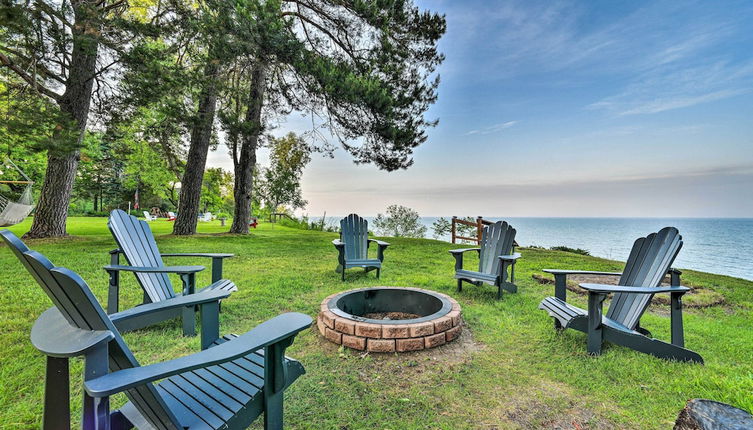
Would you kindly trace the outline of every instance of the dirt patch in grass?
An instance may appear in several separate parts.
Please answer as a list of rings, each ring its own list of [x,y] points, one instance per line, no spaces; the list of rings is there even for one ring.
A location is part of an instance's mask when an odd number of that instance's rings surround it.
[[[493,430],[513,428],[522,429],[578,429],[609,430],[618,428],[608,420],[602,417],[581,400],[568,385],[550,381],[540,381],[539,383],[523,387],[513,396],[506,396],[504,401],[499,402],[492,414],[496,417],[489,421],[478,423],[480,428]]]
[[[683,282],[683,285],[690,287],[691,290],[683,296],[683,306],[686,308],[705,308],[715,306],[722,306],[727,304],[723,295],[709,288],[689,285]],[[577,285],[583,283],[590,283],[612,285],[617,285],[619,278],[618,276],[597,275],[582,275],[568,275],[567,286],[568,290],[580,295],[585,295],[588,293]],[[652,305],[670,305],[670,296],[667,294],[656,294],[652,300]],[[533,274],[532,278],[541,284],[554,284],[554,280],[550,278],[537,274]],[[669,279],[665,279],[662,285],[669,285]]]

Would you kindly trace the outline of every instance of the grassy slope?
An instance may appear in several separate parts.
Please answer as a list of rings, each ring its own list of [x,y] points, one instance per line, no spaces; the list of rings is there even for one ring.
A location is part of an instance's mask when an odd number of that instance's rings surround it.
[[[469,286],[461,293],[454,292],[453,259],[447,252],[453,245],[431,240],[391,239],[381,280],[353,269],[344,284],[333,270],[337,256],[330,242],[335,234],[296,230],[264,223],[248,237],[214,234],[222,231],[218,223],[199,223],[200,236],[187,238],[167,236],[172,225],[161,220],[152,224],[163,252],[205,251],[235,253],[237,257],[226,262],[225,274],[241,287],[223,306],[221,331],[240,333],[281,312],[298,311],[314,315],[322,298],[339,290],[375,285],[417,286],[447,293],[458,299],[475,341],[483,346],[461,358],[439,351],[424,354],[374,356],[339,350],[312,330],[301,334],[287,353],[301,360],[309,372],[287,392],[286,418],[289,428],[343,429],[378,428],[519,428],[561,425],[565,427],[669,428],[688,397],[712,398],[753,411],[753,283],[735,278],[685,271],[684,280],[714,289],[724,295],[730,306],[688,311],[685,316],[686,344],[706,358],[706,366],[667,362],[615,346],[607,347],[600,358],[586,356],[584,335],[571,330],[557,335],[549,317],[535,307],[542,298],[552,293],[552,287],[535,283],[530,276],[545,267],[620,270],[621,263],[555,251],[525,249],[518,265],[519,294],[506,294],[502,301],[494,301],[494,289]],[[35,318],[52,304],[8,250],[0,249],[0,380],[0,428],[25,428],[39,426],[42,409],[44,359],[29,343],[29,332]],[[108,276],[100,267],[108,263],[108,251],[114,246],[102,218],[69,220],[70,239],[30,242],[30,247],[47,255],[54,263],[71,268],[88,281],[97,297],[104,303]],[[144,331],[126,334],[126,339],[141,363],[151,363],[198,351],[198,338],[182,338],[178,321],[172,321]],[[669,319],[665,309],[656,308],[641,323],[661,339],[669,339]],[[136,305],[142,294],[132,278],[126,276],[122,290],[124,306]],[[80,359],[73,364],[74,417],[80,407]],[[201,264],[207,261],[181,259],[179,264]],[[28,222],[11,229],[19,234],[28,228]],[[582,298],[573,297],[573,302],[584,305]],[[208,282],[208,270],[199,279]]]

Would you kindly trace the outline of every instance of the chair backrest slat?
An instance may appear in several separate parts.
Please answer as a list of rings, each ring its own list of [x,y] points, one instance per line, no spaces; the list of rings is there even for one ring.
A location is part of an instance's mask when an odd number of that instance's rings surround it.
[[[133,266],[150,267],[163,267],[164,263],[148,223],[128,214],[119,209],[111,212],[108,222],[108,226],[118,246],[124,254],[128,263]],[[151,301],[156,302],[176,296],[171,282],[167,274],[161,273],[136,273],[135,276]]]
[[[510,226],[507,222],[499,221],[491,225],[487,225],[483,228],[481,240],[479,244],[480,249],[479,258],[479,272],[483,273],[494,274],[498,272],[500,264],[498,257],[501,255],[509,255],[512,251],[516,230]]]
[[[644,238],[640,238],[635,241],[619,283],[623,286],[652,287],[658,287],[681,249],[683,242],[678,230],[673,227],[666,227],[656,233],[650,234]],[[631,329],[635,329],[641,317],[649,305],[654,294],[617,293],[613,298],[606,316],[621,323]]]
[[[18,258],[53,302],[58,310],[72,326],[85,330],[110,330],[115,337],[108,345],[109,365],[110,372],[139,366],[138,362],[129,349],[117,329],[99,304],[86,283],[75,273],[65,268],[55,266],[42,254],[30,250],[14,235],[5,229],[0,233]],[[161,430],[176,430],[180,428],[177,420],[155,388],[153,384],[146,384],[126,391],[127,397],[154,427]],[[59,401],[68,401],[66,398]]]
[[[345,260],[367,259],[368,233],[368,222],[364,219],[356,214],[351,214],[340,221],[341,231],[341,239],[345,244]]]

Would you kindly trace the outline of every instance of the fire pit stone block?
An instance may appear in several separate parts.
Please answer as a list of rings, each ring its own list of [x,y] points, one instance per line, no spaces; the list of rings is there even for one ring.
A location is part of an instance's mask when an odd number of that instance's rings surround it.
[[[355,335],[359,336],[378,339],[382,337],[382,326],[380,325],[360,322],[355,323]]]
[[[385,325],[382,329],[382,338],[406,338],[410,337],[410,326],[406,325]]]
[[[411,338],[407,339],[397,339],[396,344],[397,351],[400,352],[416,351],[424,349],[425,345],[424,342],[424,338]]]
[[[356,336],[346,335],[344,334],[342,337],[342,345],[357,350],[361,350],[361,351],[366,349],[366,338]]]
[[[367,343],[369,352],[395,352],[395,340],[389,339],[368,339]]]

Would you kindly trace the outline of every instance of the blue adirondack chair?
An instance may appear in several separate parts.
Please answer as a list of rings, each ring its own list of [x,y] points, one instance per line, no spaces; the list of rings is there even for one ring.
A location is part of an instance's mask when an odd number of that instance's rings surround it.
[[[556,329],[572,328],[587,333],[587,349],[589,353],[599,356],[604,340],[661,358],[704,363],[700,355],[684,347],[684,338],[681,297],[691,289],[680,285],[680,272],[670,267],[684,243],[676,227],[667,227],[635,241],[622,273],[547,269],[543,271],[555,275],[555,296],[546,298],[538,306],[554,318]],[[640,319],[648,307],[653,296],[658,293],[669,293],[671,297],[671,343],[652,338],[651,333],[640,325]],[[571,274],[584,274],[621,276],[617,286],[584,283],[579,286],[588,292],[588,310],[581,309],[566,302],[567,276]],[[609,294],[614,294],[608,312],[603,314],[603,303]],[[660,286],[666,273],[670,273],[671,287]]]
[[[153,303],[141,305],[127,310],[110,314],[110,319],[121,332],[141,328],[184,312],[183,323],[183,331],[186,336],[195,334],[195,308],[205,303],[213,302],[217,303],[231,295],[230,291],[220,290],[210,290],[199,293],[172,298]],[[31,251],[21,240],[8,230],[1,230],[0,235],[24,266],[40,285],[44,282],[26,261],[22,254]],[[208,347],[216,338],[219,328],[219,319],[206,318],[201,320],[201,344],[203,349]],[[188,266],[184,268],[173,268],[178,271],[190,271],[193,266]]]
[[[512,293],[516,292],[514,265],[521,255],[514,252],[516,230],[506,222],[499,221],[491,225],[486,225],[483,229],[479,247],[475,248],[454,249],[449,251],[455,259],[455,279],[457,279],[457,288],[458,292],[462,291],[462,283],[467,282],[479,286],[483,284],[493,285],[497,287],[497,299],[501,299],[503,289]],[[476,251],[479,255],[479,267],[478,271],[463,270],[463,254],[469,251]],[[509,267],[509,281],[507,280]]]
[[[340,221],[341,230],[340,235],[340,239],[336,239],[332,242],[338,251],[338,266],[336,271],[341,273],[341,279],[345,281],[345,269],[357,267],[363,268],[367,271],[376,270],[376,275],[379,279],[384,255],[384,251],[390,244],[386,242],[368,238],[368,221],[355,214],[351,214]],[[370,259],[368,256],[368,249],[371,243],[376,243],[378,246],[376,259]]]
[[[113,210],[108,221],[108,226],[119,248],[111,251],[111,264],[104,267],[110,277],[107,309],[109,313],[117,313],[119,306],[120,272],[133,272],[144,293],[144,303],[156,303],[196,293],[204,293],[212,291],[224,291],[228,294],[238,290],[236,285],[230,281],[222,278],[223,260],[233,256],[233,254],[220,253],[160,253],[149,226],[146,222],[128,214],[121,210]],[[196,291],[196,273],[204,270],[204,266],[165,266],[162,257],[207,257],[212,259],[212,283]],[[148,319],[134,320],[132,327],[121,327],[121,330],[136,329],[179,316],[183,317],[184,331],[186,335],[193,335],[192,322],[195,317],[190,307],[163,312],[158,315],[153,315]],[[183,284],[183,295],[176,294],[168,274],[179,274]],[[120,253],[124,254],[129,265],[120,265]]]
[[[41,254],[18,245],[18,239],[7,231],[0,232],[55,305],[43,313],[34,324],[31,335],[32,344],[47,356],[43,429],[70,428],[69,358],[82,356],[84,360],[82,429],[126,429],[130,428],[176,430],[183,429],[245,429],[263,412],[265,429],[281,429],[283,425],[283,391],[306,371],[300,363],[285,356],[284,352],[298,333],[310,327],[312,321],[309,316],[298,313],[283,314],[261,324],[243,335],[214,336],[209,348],[188,356],[141,367],[129,349],[112,320],[103,310],[84,281],[75,273],[65,268],[55,266]],[[218,320],[219,303],[215,300],[200,303],[202,319]],[[109,396],[123,392],[130,401],[116,411],[110,411]]]

